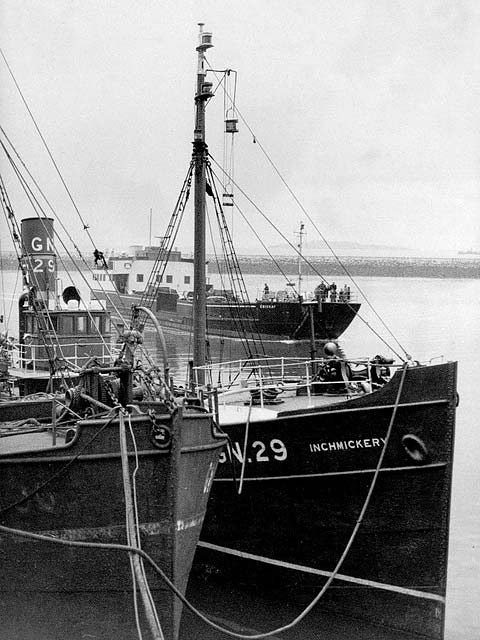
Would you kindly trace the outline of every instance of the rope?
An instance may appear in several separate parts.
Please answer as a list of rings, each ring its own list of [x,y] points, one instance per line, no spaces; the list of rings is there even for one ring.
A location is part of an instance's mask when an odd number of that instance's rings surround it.
[[[28,112],[44,146],[62,183],[76,212],[78,215],[85,231],[93,246],[95,249],[95,244],[88,230],[90,226],[85,223],[69,189],[52,154],[46,141],[24,96],[9,64],[2,49],[0,47],[0,52],[3,59],[16,87],[21,98]]]
[[[287,275],[282,268],[279,262],[275,258],[251,223],[248,220],[245,215],[242,211],[237,203],[234,204],[236,208],[247,225],[260,243],[263,248],[278,270],[286,280],[290,280]],[[325,282],[327,282],[323,276],[319,273],[316,274]],[[219,179],[216,173],[212,169],[212,173]],[[298,295],[295,286],[293,291]],[[212,159],[218,167],[218,163],[212,158]]]
[[[324,235],[320,230],[310,215],[291,188],[279,170],[242,115],[237,109],[238,114],[266,158],[282,182],[301,210],[306,216],[309,221],[317,232],[347,276],[358,290],[377,318],[404,353],[409,358],[408,353],[378,313],[361,288],[350,273]],[[295,247],[291,245],[294,249]]]
[[[246,462],[247,458],[247,447],[249,431],[253,401],[253,395],[251,394],[245,431],[243,453],[243,457],[241,470],[240,481],[238,491],[239,496],[242,492]]]
[[[210,218],[207,211],[207,218],[210,236],[218,272],[220,279],[222,289],[226,291],[225,280],[226,278],[234,293],[235,301],[228,301],[228,309],[231,319],[237,327],[239,334],[242,339],[241,343],[246,355],[247,359],[252,359],[259,349],[265,357],[265,349],[258,330],[258,324],[256,320],[254,311],[247,294],[244,285],[241,291],[237,291],[232,272],[232,266],[226,253],[225,242],[221,238],[224,259],[227,267],[228,274],[225,277],[221,270],[217,250],[215,244]],[[243,314],[241,308],[242,303],[248,305],[249,315],[249,319],[254,326],[256,333],[247,331],[243,319]],[[207,335],[209,319],[207,313]],[[221,354],[218,361],[222,361],[222,356]],[[233,309],[237,309],[237,314],[234,313]],[[223,341],[220,348],[223,350]],[[255,352],[252,351],[251,342]],[[217,213],[217,222],[219,222]],[[222,335],[222,339],[226,336]]]
[[[130,546],[140,549],[140,540],[137,536],[137,530],[135,524],[134,510],[132,498],[132,490],[130,480],[124,414],[122,410],[119,413],[119,433],[120,449],[122,468],[122,478],[125,501],[127,539]],[[149,591],[149,587],[142,569],[141,559],[138,555],[130,553],[130,560],[143,603],[146,616],[154,640],[165,640],[160,626],[158,626],[156,616]]]
[[[258,146],[273,169],[300,209],[306,216],[309,221],[317,232],[347,276],[357,289],[367,304],[371,309],[381,324],[405,354],[408,361],[411,357],[378,313],[361,288],[350,273],[324,235],[317,226],[310,215],[283,176],[257,137],[236,105],[236,98],[229,96],[231,101],[235,106],[235,112],[252,136],[253,140]],[[297,253],[299,253],[296,247],[279,232],[278,228],[274,227],[279,233]],[[213,69],[207,59],[205,58],[210,70],[216,76],[218,81],[217,71]],[[231,179],[232,184],[239,188],[232,176],[227,175],[227,178]],[[224,93],[229,92],[224,82]],[[314,269],[315,272],[325,281],[324,277]],[[219,168],[225,173],[223,167],[216,163]],[[370,329],[374,331],[369,324],[365,322]],[[303,259],[309,264],[307,260],[302,256]],[[223,71],[221,73],[225,74],[227,72]],[[241,189],[239,190],[245,195]],[[385,344],[391,348],[386,342]]]
[[[40,290],[39,281],[32,263],[35,257],[27,252],[19,231],[17,222],[3,180],[0,176],[0,188],[2,199],[2,206],[10,231],[11,236],[13,240],[18,262],[22,271],[24,283],[32,293],[35,287],[35,294],[31,296],[30,303],[36,313],[38,321],[38,331],[46,351],[52,375],[55,370],[56,353],[54,341],[52,335],[56,338],[56,332],[47,303],[42,294],[40,301],[44,303],[39,310],[38,294]],[[28,188],[13,160],[1,140],[0,143],[32,206],[41,220],[32,200],[33,195]],[[56,344],[63,360],[65,360],[62,348],[57,339]],[[29,269],[24,266],[24,260],[28,261]],[[33,280],[33,286],[29,279],[29,275]]]
[[[0,125],[0,130],[32,182],[45,202],[50,211],[72,245],[76,251],[84,266],[93,278],[93,271],[76,244],[68,230],[44,193],[28,168],[23,161],[15,147],[2,127]],[[32,190],[13,159],[2,142],[1,145],[31,204],[38,218],[42,218],[39,211],[46,217],[46,212],[38,200],[34,195]],[[85,285],[90,290],[91,286],[82,270],[77,267],[75,259],[65,243],[56,230],[54,234],[67,254]],[[126,321],[122,314],[110,297],[108,292],[104,288],[100,281],[96,282],[122,321],[126,324]],[[75,284],[60,254],[56,255],[73,286]],[[97,332],[103,341],[103,336],[97,328]],[[86,310],[91,320],[91,314],[89,309]],[[54,246],[54,238],[49,237]],[[109,346],[104,342],[106,348],[109,350]]]
[[[261,356],[265,357],[265,347],[261,335],[254,305],[251,304],[240,267],[233,242],[218,194],[215,176],[208,161],[206,166],[207,176],[211,182],[220,237],[229,279],[236,298],[235,305],[239,311],[235,317],[229,304],[229,309],[232,318],[244,338],[243,343],[248,359],[252,359],[258,356],[258,352],[261,351]],[[244,310],[241,306],[243,301],[247,306],[248,317],[244,317]],[[250,348],[250,340],[252,341],[255,352],[255,355]]]
[[[132,476],[132,485],[133,499],[135,522],[137,539],[140,543],[141,539],[139,522],[137,492],[136,487],[136,476],[139,469],[139,463],[138,450],[131,420],[131,414],[127,413],[129,430],[133,445],[135,454],[135,467]],[[148,592],[150,597],[157,625],[161,630],[161,626],[150,589]],[[142,561],[141,565],[145,583],[147,579],[144,566]]]
[[[135,458],[135,467],[132,476],[132,485],[133,493],[134,513],[135,519],[137,540],[141,540],[138,524],[138,509],[136,491],[136,475],[139,468],[139,463],[138,452],[131,422],[131,415],[128,413],[128,424],[134,448]],[[138,602],[135,575],[131,554],[130,556],[130,561],[132,580],[132,586],[134,611],[137,633],[139,640],[143,640],[139,616]],[[127,540],[128,544],[131,544],[128,528],[127,529]]]
[[[319,272],[311,261],[300,253],[298,249],[278,228],[260,208],[234,180],[233,183],[238,190],[254,208],[285,242],[294,250],[317,275],[321,278],[323,282],[327,282],[323,275]],[[383,343],[401,360],[405,362],[405,358],[400,355],[369,323],[358,311],[356,315],[376,336]],[[403,351],[409,360],[410,356],[386,326],[384,322],[380,320],[387,330]],[[252,227],[236,203],[235,206],[251,230]],[[366,296],[360,289],[355,281],[351,278],[357,288],[368,303]],[[220,170],[222,169],[218,162],[210,155],[211,159]],[[345,304],[352,308],[347,301]],[[377,315],[375,311],[372,306],[373,311]]]
[[[140,620],[137,593],[137,585],[132,554],[129,554],[130,570],[131,573],[132,587],[133,605],[136,629],[139,640],[143,640],[143,637]],[[133,486],[135,487],[135,476],[139,464],[136,444],[134,444],[135,452],[135,468],[132,477]],[[132,544],[129,526],[128,525],[127,508],[126,510],[126,524],[127,542],[130,546]],[[132,429],[131,424],[131,420],[129,420],[129,428]],[[137,530],[137,539],[140,540],[140,537]],[[136,512],[135,514],[136,523],[138,523]],[[123,469],[123,459],[122,461],[122,471]],[[136,502],[135,504],[135,511],[136,509]]]
[[[270,631],[256,634],[242,634],[234,632],[219,625],[211,620],[193,606],[171,581],[153,559],[141,549],[127,545],[108,543],[99,543],[65,540],[24,531],[0,525],[0,531],[10,534],[56,544],[62,544],[68,546],[103,549],[113,551],[119,551],[137,554],[149,563],[165,583],[191,612],[212,628],[234,638],[241,640],[261,640],[271,635],[280,633],[296,626],[318,603],[339,572],[355,538],[369,505],[385,455],[393,428],[394,423],[402,392],[408,364],[404,363],[403,369],[395,402],[386,435],[384,444],[364,503],[353,530],[341,556],[327,581],[315,598],[296,618],[286,625]]]

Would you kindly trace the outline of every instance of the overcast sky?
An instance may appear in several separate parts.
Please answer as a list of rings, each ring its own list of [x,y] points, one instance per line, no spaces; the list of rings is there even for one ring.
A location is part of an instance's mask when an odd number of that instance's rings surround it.
[[[480,107],[480,3],[476,0],[276,0],[203,0],[81,0],[3,0],[0,9],[1,47],[99,249],[148,243],[150,207],[154,214],[153,235],[164,232],[189,164],[193,131],[193,96],[196,68],[197,21],[213,32],[214,46],[207,54],[213,68],[238,70],[237,107],[297,197],[328,239],[411,247],[419,251],[480,249]],[[55,174],[4,63],[1,59],[1,124],[82,246],[86,245],[81,226]],[[242,121],[235,142],[235,177],[239,184],[289,238],[302,219],[306,224],[309,243],[318,238],[264,157]],[[222,98],[219,92],[208,108],[211,154],[222,162]],[[255,242],[236,216],[234,231],[239,248]],[[18,218],[31,213],[12,187],[11,195]],[[258,219],[259,232],[273,245],[282,242]],[[178,244],[185,246],[191,233],[187,227]],[[2,157],[2,172],[10,185],[10,174]]]

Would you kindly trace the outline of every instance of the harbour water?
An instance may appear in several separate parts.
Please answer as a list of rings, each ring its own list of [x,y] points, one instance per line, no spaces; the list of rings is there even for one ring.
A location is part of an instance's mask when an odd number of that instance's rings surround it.
[[[459,361],[458,387],[460,398],[457,419],[448,575],[446,640],[477,640],[480,636],[480,447],[480,410],[478,402],[477,358],[480,353],[480,281],[464,279],[377,278],[362,277],[356,280],[399,345],[378,321],[373,309],[364,302],[361,312],[362,319],[356,318],[339,342],[349,357],[391,353],[369,327],[373,328],[400,353],[409,352],[414,359],[422,361],[435,357]],[[237,632],[250,633],[269,630],[287,622],[299,613],[293,607],[269,598],[267,594],[243,594],[234,585],[220,592],[210,591],[207,583],[190,585],[190,592],[197,604],[214,613],[217,621]],[[292,640],[370,638],[396,639],[379,630],[377,635],[361,630],[356,621],[342,620],[331,624],[326,616],[320,621],[315,612],[298,627],[276,637]],[[1,284],[6,301],[0,311],[9,322],[10,333],[16,335],[16,298],[11,297],[17,284],[14,272],[3,272]],[[91,619],[87,629],[81,625],[75,638],[123,638],[122,630],[105,624],[105,618],[97,620]],[[182,640],[204,639],[215,640],[225,636],[209,629],[187,613],[182,629]],[[285,279],[280,276],[246,275],[247,288],[252,296],[261,291],[266,280],[271,290],[285,288]],[[184,369],[188,353],[173,354],[172,368],[180,372]],[[40,640],[53,640],[36,632],[33,625],[32,634]],[[318,282],[305,283],[304,290],[313,289]],[[65,639],[74,637],[65,630]],[[337,284],[342,287],[344,282],[337,279]]]

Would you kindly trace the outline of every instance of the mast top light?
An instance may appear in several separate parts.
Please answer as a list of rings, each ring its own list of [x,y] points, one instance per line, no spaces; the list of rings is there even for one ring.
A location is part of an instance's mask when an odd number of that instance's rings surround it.
[[[199,23],[200,30],[199,33],[199,44],[196,51],[204,51],[212,47],[213,47],[212,38],[212,32],[203,32],[203,23]]]

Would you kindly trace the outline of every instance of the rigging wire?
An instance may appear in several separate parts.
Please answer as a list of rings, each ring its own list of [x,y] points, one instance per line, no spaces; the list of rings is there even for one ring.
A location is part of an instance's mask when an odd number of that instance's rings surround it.
[[[13,309],[14,301],[16,298],[20,272],[19,268],[16,271],[15,282],[7,314],[6,292],[4,276],[5,272],[3,250],[1,236],[0,238],[0,267],[2,287],[2,296],[3,314],[3,322],[8,333]],[[4,198],[4,193],[6,197],[6,191],[2,188],[4,185],[2,178],[0,174],[0,186],[2,210],[7,223],[7,229],[13,241],[12,232],[10,226],[8,223],[8,206]]]
[[[252,136],[253,140],[258,146],[273,169],[297,204],[319,235],[330,251],[337,262],[357,289],[378,320],[383,326],[387,332],[405,354],[407,360],[411,359],[411,357],[380,315],[376,310],[363,290],[354,278],[319,228],[287,182],[246,120],[236,105],[236,112],[245,126]],[[207,59],[206,61],[210,71],[217,75],[218,72],[212,68]],[[364,320],[365,324],[374,332],[377,337],[380,335],[373,329],[370,324]],[[398,357],[403,358],[392,349]],[[232,180],[234,185],[238,188],[238,185]],[[319,273],[318,275],[326,282],[326,281]],[[287,240],[290,246],[294,246],[293,245]],[[382,341],[391,348],[383,339]]]
[[[6,135],[1,126],[0,129],[5,136],[16,155],[32,181],[67,235],[75,246],[83,262],[92,274],[93,272],[89,267],[80,251],[69,234],[60,218],[57,215],[52,206],[24,163],[13,145]],[[34,204],[33,199],[40,210],[45,216],[45,213],[19,169],[1,140],[0,143],[18,178],[39,219],[41,218]],[[90,286],[82,271],[79,270],[72,255],[58,233],[54,231],[54,233],[59,240],[87,287]],[[110,348],[106,343],[100,329],[92,319],[91,311],[87,309],[89,316],[96,331],[100,337],[106,349],[111,355]],[[123,322],[126,323],[121,313],[102,287],[100,287]],[[21,243],[20,233],[17,226],[13,236],[17,239],[17,243]],[[61,256],[59,256],[61,262],[72,284],[74,284],[69,272],[62,260]],[[144,347],[141,347],[141,352],[146,355]],[[14,219],[13,211],[10,206],[11,215]],[[44,223],[43,224],[45,231],[49,235]],[[54,238],[50,238],[53,246]],[[149,359],[150,365],[154,363]],[[62,354],[63,361],[66,361]],[[27,281],[25,286],[29,286]],[[26,253],[23,247],[23,253]],[[61,345],[59,349],[61,352]]]
[[[163,279],[170,256],[175,244],[185,209],[189,199],[191,188],[191,184],[194,168],[194,162],[192,158],[173,212],[170,218],[166,233],[163,237],[152,269],[150,273],[148,281],[142,294],[139,306],[143,306],[151,309],[156,299],[157,288]]]
[[[3,321],[7,316],[6,306],[5,291],[4,271],[3,258],[3,250],[1,236],[0,238],[0,262],[1,284],[1,292],[3,312],[1,315]]]
[[[261,348],[262,355],[265,356],[265,350],[263,342],[261,338],[258,324],[255,312],[255,307],[250,302],[248,294],[238,262],[233,243],[219,198],[214,176],[209,162],[207,162],[206,171],[211,185],[221,241],[230,283],[232,287],[237,300],[236,304],[239,311],[236,318],[232,317],[241,329],[242,334],[247,338],[247,324],[254,328],[254,333],[249,327],[249,332],[253,333],[253,342],[255,347],[259,344]],[[254,358],[247,340],[248,353],[250,359]],[[242,311],[246,304],[247,317],[245,319]]]
[[[278,270],[287,281],[289,280],[288,276],[282,268],[281,264],[277,261],[253,226],[248,220],[245,215],[242,211],[237,203],[235,203],[235,207],[238,211],[252,232],[274,264]],[[296,294],[298,293],[295,287],[292,287]],[[213,174],[218,178],[217,174],[212,170]],[[218,165],[211,155],[210,156],[214,162]],[[318,274],[321,278],[323,277],[319,274]]]
[[[26,165],[23,161],[15,147],[2,127],[0,125],[0,131],[4,136],[22,166],[47,205],[49,209],[76,251],[83,265],[93,278],[94,272],[91,268],[89,263],[85,259],[81,251],[63,222],[56,212],[43,191]],[[82,270],[77,267],[75,259],[59,236],[58,232],[55,232],[70,259],[87,288],[91,291],[91,285],[86,278]],[[103,294],[111,305],[121,321],[126,325],[126,320],[119,309],[101,283],[101,281],[96,281]],[[65,271],[67,271],[70,281],[74,284],[72,279],[68,271],[64,266]],[[116,290],[116,294],[122,303],[119,293]],[[6,150],[7,158],[9,155]]]
[[[72,366],[65,356],[62,345],[58,339],[57,330],[49,309],[48,300],[43,299],[43,293],[38,280],[35,269],[32,264],[34,257],[28,253],[18,230],[18,224],[15,220],[16,228],[14,235],[17,241],[16,246],[20,246],[22,250],[22,257],[17,256],[20,266],[25,259],[29,264],[28,277],[25,273],[24,278],[33,277],[36,288],[35,294],[31,296],[30,300],[37,317],[39,325],[39,332],[46,350],[52,376],[59,369],[56,351],[60,352],[63,363]],[[6,149],[2,141],[0,143],[31,205],[42,225],[45,233],[52,244],[54,252],[54,261],[58,257],[73,284],[71,277],[67,270],[62,258],[57,253],[55,247],[55,241],[45,223],[45,212],[22,174]],[[98,333],[106,351],[110,353],[110,347],[106,342],[103,335],[93,319],[91,312],[87,307],[87,314],[92,325]],[[12,225],[15,218],[13,209],[9,202],[9,218]],[[40,296],[42,305],[38,306],[38,292]],[[54,232],[64,247],[68,251],[60,237]],[[39,210],[44,216],[40,216]]]
[[[370,301],[366,294],[354,278],[348,269],[344,264],[324,235],[320,230],[306,209],[288,184],[283,176],[270,157],[261,143],[246,122],[240,112],[238,112],[240,117],[254,137],[257,144],[270,164],[301,210],[306,216],[309,221],[317,232],[347,276],[355,286],[362,296],[378,320],[404,353],[407,359],[410,359],[408,352],[396,337]],[[366,323],[370,328],[370,324]],[[378,333],[374,333],[378,336]]]
[[[93,247],[95,248],[95,244],[89,230],[89,225],[84,220],[68,187],[47,143],[25,98],[12,70],[2,49],[0,47],[0,53],[3,59],[26,109],[29,114],[34,125],[58,175],[81,222],[82,222],[83,228],[91,242]]]
[[[136,545],[124,545],[112,543],[98,543],[83,541],[77,541],[55,538],[0,525],[0,531],[14,535],[69,546],[83,548],[93,548],[128,552],[146,560],[160,576],[165,583],[191,612],[212,628],[232,637],[242,640],[260,640],[296,627],[312,610],[322,598],[330,585],[338,575],[343,564],[354,542],[371,501],[390,440],[398,410],[408,367],[408,363],[404,363],[402,369],[395,401],[389,421],[383,445],[363,504],[352,531],[346,544],[330,575],[313,600],[290,622],[270,631],[252,634],[245,634],[232,631],[216,623],[201,612],[184,596],[151,557]]]
[[[299,256],[300,254],[298,249],[278,228],[251,198],[245,192],[235,180],[234,185],[238,190],[254,208],[266,221]],[[358,311],[356,315],[369,329],[382,342],[403,361],[404,359],[369,323]],[[313,263],[304,256],[301,257],[311,269],[325,282],[327,282],[323,275],[319,273]],[[405,353],[408,360],[411,356],[406,352],[402,346],[392,333],[393,338]],[[209,153],[209,156],[220,170],[222,169],[218,162]],[[235,204],[237,209],[244,218],[244,214],[240,210],[237,204]],[[345,304],[352,308],[347,301]],[[250,226],[250,222],[246,224]]]
[[[221,82],[223,89],[223,106],[225,125],[223,151],[223,163],[224,173],[222,181],[224,205],[229,206],[233,205],[232,181],[234,177],[234,144],[236,129],[236,105],[235,105],[237,85],[237,72],[229,69],[224,72]],[[233,85],[233,91],[230,87],[232,74],[234,76]],[[234,127],[228,130],[229,123]],[[232,227],[233,225],[233,216],[232,218]]]
[[[0,188],[2,199],[2,207],[7,218],[7,223],[11,229],[11,235],[13,240],[18,262],[22,271],[25,285],[29,292],[29,303],[33,308],[36,315],[38,326],[38,331],[44,346],[49,364],[51,377],[56,369],[55,364],[57,359],[54,338],[56,338],[56,330],[48,308],[48,299],[44,299],[43,290],[40,285],[36,271],[32,263],[34,257],[27,253],[26,249],[18,229],[18,225],[4,183],[3,179],[0,175]],[[61,344],[57,345],[63,360],[65,360]],[[29,193],[25,192],[33,207]],[[33,286],[29,279],[33,278]],[[25,261],[28,265],[28,269],[25,263]]]
[[[66,183],[52,154],[44,137],[41,132],[33,114],[25,98],[2,49],[0,47],[0,53],[6,65],[19,94],[26,108],[50,158],[75,210],[92,245],[95,255],[99,255],[98,250],[89,231],[89,225],[86,224]],[[112,302],[109,295],[105,292],[102,285],[100,284],[101,289],[123,323],[126,324],[124,319],[121,313]],[[80,250],[76,244],[72,240],[72,244],[76,249],[83,262],[86,263]],[[91,287],[82,274],[81,274],[90,290]]]
[[[218,272],[220,279],[222,290],[227,290],[224,280],[224,275],[221,270],[218,255],[216,248],[210,217],[207,211],[207,218],[210,236]],[[243,327],[240,328],[243,329],[243,334],[244,340],[241,341],[242,346],[246,353],[246,357],[249,359],[253,359],[253,354],[250,348],[250,341]],[[229,301],[228,308],[231,320],[235,323],[240,323],[240,319],[239,315],[235,315],[230,302]],[[235,300],[234,304],[235,308],[239,307],[235,293],[234,294]],[[223,360],[223,351],[222,354],[219,358],[219,362]],[[208,325],[209,319],[207,313],[207,334],[208,332]],[[223,343],[221,343],[221,347],[223,348]],[[222,334],[222,340],[224,337]]]

